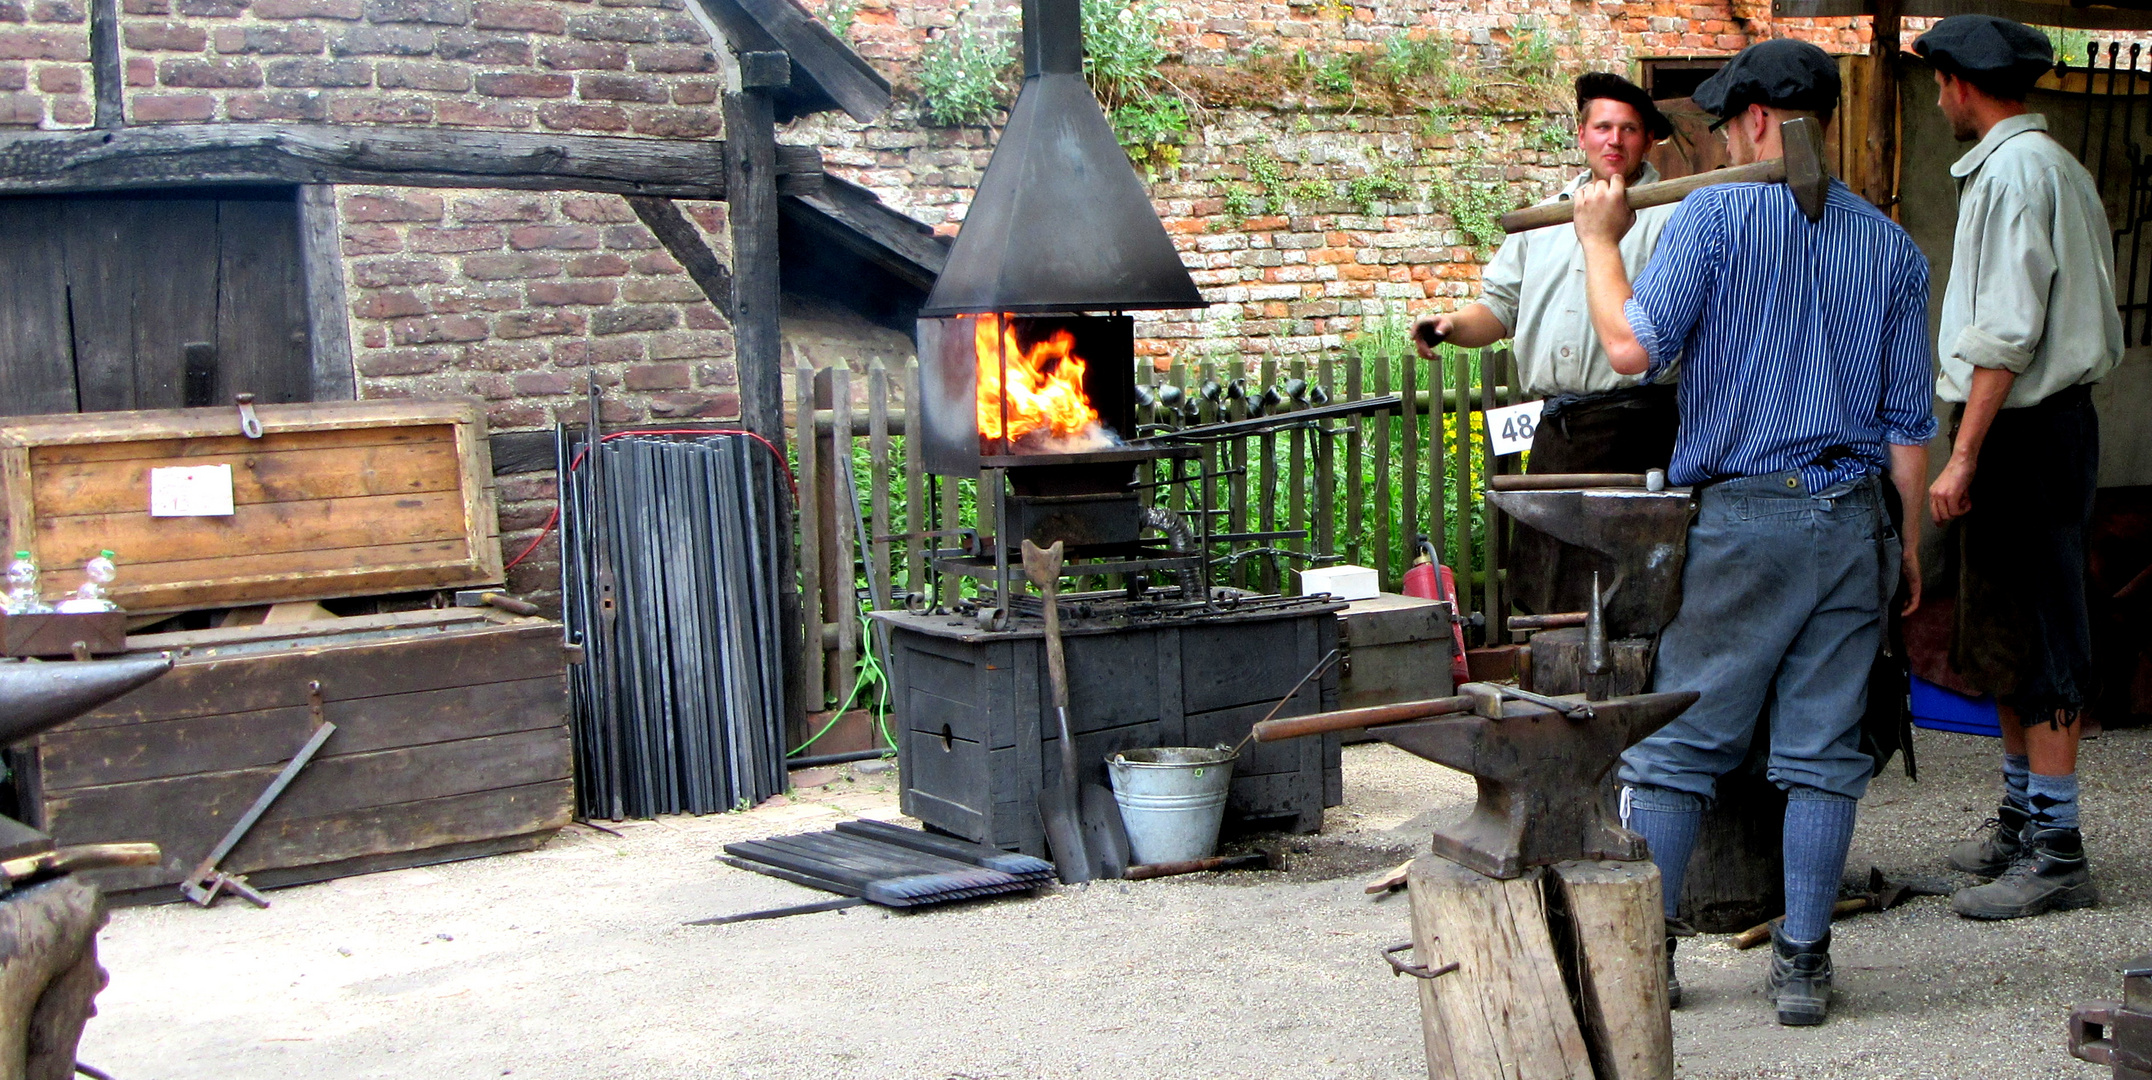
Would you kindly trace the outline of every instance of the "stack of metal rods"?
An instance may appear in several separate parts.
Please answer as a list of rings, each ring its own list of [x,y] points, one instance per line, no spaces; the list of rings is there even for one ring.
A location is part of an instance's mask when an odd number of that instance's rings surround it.
[[[782,662],[776,620],[777,564],[750,494],[771,481],[772,460],[745,436],[684,438],[614,437],[592,447],[571,443],[564,430],[558,437],[564,618],[571,636],[585,647],[585,663],[571,670],[579,805],[584,816],[616,819],[730,810],[781,793],[786,783],[782,726]]]

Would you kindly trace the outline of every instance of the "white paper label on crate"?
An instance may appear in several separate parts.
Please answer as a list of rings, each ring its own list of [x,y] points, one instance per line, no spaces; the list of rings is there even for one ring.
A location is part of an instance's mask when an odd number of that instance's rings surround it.
[[[150,472],[150,515],[156,517],[231,516],[234,512],[232,468],[228,463],[208,466],[153,468]]]
[[[1493,452],[1499,456],[1529,450],[1545,404],[1544,400],[1536,400],[1491,410],[1486,413],[1486,427]]]

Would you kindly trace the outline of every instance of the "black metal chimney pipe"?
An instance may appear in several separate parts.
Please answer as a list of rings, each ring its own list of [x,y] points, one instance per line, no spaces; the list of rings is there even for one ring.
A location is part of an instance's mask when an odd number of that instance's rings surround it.
[[[994,312],[1024,313],[1193,308],[1206,306],[1082,74],[1081,0],[1023,0],[1023,33],[1026,79],[935,288],[920,313],[923,318]]]

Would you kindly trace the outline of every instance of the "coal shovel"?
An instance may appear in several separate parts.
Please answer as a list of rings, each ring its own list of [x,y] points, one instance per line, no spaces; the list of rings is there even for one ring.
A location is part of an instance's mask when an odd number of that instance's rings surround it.
[[[1059,623],[1058,584],[1064,557],[1064,546],[1058,541],[1043,551],[1027,538],[1022,544],[1022,559],[1026,576],[1041,588],[1046,651],[1059,755],[1058,770],[1041,780],[1037,802],[1059,880],[1070,885],[1099,877],[1087,841],[1080,805],[1082,786],[1073,735],[1067,718],[1067,674]]]

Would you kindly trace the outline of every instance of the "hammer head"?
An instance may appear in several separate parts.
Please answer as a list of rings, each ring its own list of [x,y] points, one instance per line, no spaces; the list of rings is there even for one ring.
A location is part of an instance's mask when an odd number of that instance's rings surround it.
[[[1830,175],[1823,158],[1822,126],[1810,117],[1797,117],[1781,122],[1781,136],[1786,174],[1785,181],[1801,210],[1810,222],[1820,221],[1825,211]]]

